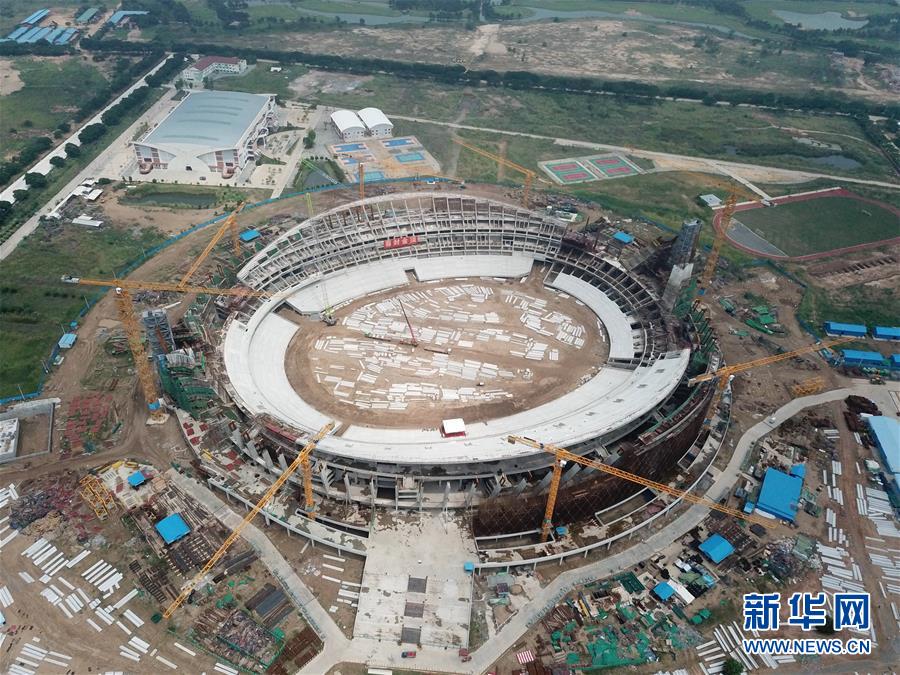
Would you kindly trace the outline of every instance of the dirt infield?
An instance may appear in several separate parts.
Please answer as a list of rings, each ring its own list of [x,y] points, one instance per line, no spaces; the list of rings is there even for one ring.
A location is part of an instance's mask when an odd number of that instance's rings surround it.
[[[757,233],[755,237],[771,245],[754,247],[751,240],[739,241],[740,231],[730,228],[726,234],[730,244],[736,248],[761,258],[793,262],[804,262],[900,243],[900,236],[889,237],[802,255],[779,255],[771,252],[778,249],[773,242],[769,242],[761,235]],[[837,198],[845,200],[849,199],[876,207],[895,216],[897,224],[895,232],[900,233],[900,209],[889,204],[858,195],[843,187],[775,198],[771,201],[773,206],[767,207],[759,202],[739,204],[735,210],[735,220],[740,220],[738,213],[781,206],[794,203]],[[837,223],[813,222],[814,217],[810,215],[809,222],[797,226],[796,236],[803,237],[810,241],[828,241],[836,226],[845,232],[851,231],[855,223],[848,221]],[[713,221],[715,228],[721,232],[721,217],[722,213],[721,209],[716,212]],[[775,212],[773,215],[783,216],[784,212]],[[744,228],[751,232],[750,228]]]
[[[292,386],[308,403],[337,419],[352,419],[354,424],[398,428],[438,428],[443,419],[462,416],[469,424],[506,416],[544,404],[576,388],[607,360],[608,341],[593,312],[570,296],[543,288],[537,273],[524,282],[477,278],[413,284],[362,298],[337,310],[335,327],[299,315],[287,316],[302,326],[287,350],[285,368]],[[420,344],[408,345],[409,330],[402,313],[405,309]]]

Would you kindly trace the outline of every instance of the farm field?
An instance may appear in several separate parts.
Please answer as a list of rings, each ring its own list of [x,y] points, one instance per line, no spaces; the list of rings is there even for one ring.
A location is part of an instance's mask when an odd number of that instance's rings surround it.
[[[271,64],[262,63],[252,66],[247,73],[239,77],[222,77],[215,79],[212,83],[212,89],[218,90],[239,91],[250,93],[257,93],[274,94],[283,99],[292,98],[292,92],[289,87],[292,81],[306,73],[308,69],[301,65],[282,65],[282,72],[273,72],[269,70]]]
[[[829,197],[779,205],[775,207],[754,209],[737,213],[734,218],[791,256],[807,255],[860,244],[884,240],[900,235],[900,219],[896,213],[867,202],[845,197]]]

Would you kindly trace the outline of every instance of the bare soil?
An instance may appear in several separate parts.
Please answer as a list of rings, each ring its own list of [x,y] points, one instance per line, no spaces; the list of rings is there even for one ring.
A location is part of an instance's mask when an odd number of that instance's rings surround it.
[[[0,96],[5,96],[21,89],[25,85],[20,77],[19,72],[12,59],[2,58],[0,61]]]
[[[489,326],[475,325],[474,330],[485,327],[502,329],[509,333],[527,334],[559,351],[559,360],[526,360],[510,353],[510,343],[474,341],[473,347],[452,346],[450,358],[455,361],[471,360],[496,364],[500,369],[517,372],[516,379],[486,381],[484,389],[502,388],[513,396],[497,401],[471,402],[441,400],[431,401],[411,401],[406,410],[365,410],[335,396],[333,383],[317,381],[315,369],[336,371],[344,380],[352,380],[361,369],[355,357],[315,350],[316,343],[326,336],[362,340],[365,336],[343,324],[343,320],[360,307],[386,300],[402,293],[433,290],[454,285],[448,281],[437,285],[415,282],[400,290],[395,289],[357,300],[335,311],[338,325],[331,327],[311,319],[302,319],[304,328],[293,338],[286,355],[286,371],[292,386],[311,405],[338,418],[352,419],[354,424],[407,429],[411,423],[424,428],[437,428],[445,418],[462,415],[470,423],[502,417],[533,408],[568,393],[605,361],[608,355],[608,344],[598,326],[596,314],[570,297],[564,298],[543,288],[541,275],[535,273],[525,283],[470,279],[464,282],[494,289],[496,293],[475,308],[457,307],[472,312],[497,312],[501,323]],[[503,290],[512,290],[547,301],[547,310],[567,315],[585,327],[584,345],[579,348],[529,330],[520,321],[521,310],[503,301]],[[386,368],[375,384],[357,383],[357,391],[390,388],[392,381],[439,385],[443,387],[476,387],[475,382],[447,374],[436,381],[435,375],[421,377],[409,372]],[[389,346],[403,355],[428,359],[435,355],[425,350],[424,343],[416,347],[395,341]],[[466,329],[466,324],[431,318],[419,325],[413,318],[414,329]],[[523,369],[531,369],[533,377],[525,379]]]

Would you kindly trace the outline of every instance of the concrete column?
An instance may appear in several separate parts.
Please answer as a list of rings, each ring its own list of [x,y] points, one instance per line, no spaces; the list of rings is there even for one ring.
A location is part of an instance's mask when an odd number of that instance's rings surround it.
[[[523,476],[513,488],[513,493],[516,495],[520,494],[524,491],[527,486],[527,481]]]
[[[283,454],[279,454],[278,457],[278,461],[280,468],[281,466],[282,471],[286,471],[288,467],[288,465],[286,459]]]
[[[349,474],[345,472],[343,480],[344,484],[345,492],[345,504],[350,504],[351,500],[351,485],[350,483]]]

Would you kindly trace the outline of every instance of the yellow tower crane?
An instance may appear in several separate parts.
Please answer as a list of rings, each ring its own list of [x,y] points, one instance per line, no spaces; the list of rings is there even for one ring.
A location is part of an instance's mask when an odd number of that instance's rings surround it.
[[[457,138],[452,138],[453,142],[475,153],[490,159],[500,164],[513,169],[523,174],[525,178],[523,196],[523,203],[526,208],[530,208],[530,198],[532,185],[536,175],[535,172],[509,160],[499,155],[492,153],[472,144]]]
[[[716,380],[716,388],[705,423],[706,428],[710,425],[712,418],[716,411],[725,388],[733,375],[755,368],[786,360],[821,349],[828,348],[849,342],[854,338],[844,338],[808,345],[798,349],[718,369],[711,373],[705,373],[689,380],[689,386],[712,380]]]
[[[726,233],[735,209],[737,201],[737,194],[732,190],[727,198],[719,219],[719,225],[718,229],[713,226],[714,232],[714,238],[711,250],[700,278],[698,285],[698,294],[703,295],[714,277],[721,249],[726,238]]]
[[[161,407],[154,376],[143,345],[142,330],[134,311],[131,290],[147,290],[234,296],[241,297],[270,295],[265,292],[240,288],[220,289],[212,287],[196,287],[170,283],[123,280],[104,280],[80,278],[77,282],[81,285],[115,287],[118,311],[132,355],[142,392],[150,414],[149,424],[159,424],[165,422],[168,416]]]
[[[747,515],[740,511],[723,506],[711,500],[639,476],[595,460],[591,460],[558,447],[521,436],[509,436],[507,440],[511,443],[518,443],[554,454],[555,458],[541,530],[541,541],[547,541],[552,527],[552,521],[560,485],[563,463],[568,460],[644,486],[730,515],[760,524],[766,527],[774,527],[774,523],[767,519]],[[689,384],[693,385],[712,380],[717,380],[716,391],[706,423],[707,427],[717,406],[729,377],[737,373],[785,360],[817,350],[831,347],[851,341],[854,338],[843,338],[815,344],[780,354],[721,368],[712,373],[705,373],[689,380]]]
[[[603,463],[597,460],[592,460],[551,444],[545,444],[527,437],[515,436],[508,436],[509,443],[518,443],[553,454],[555,461],[541,531],[541,541],[547,541],[552,527],[552,520],[559,489],[563,463],[570,461],[670,495],[715,510],[771,528],[775,527],[775,522],[756,516],[749,516],[741,511],[727,507],[707,498],[696,495],[688,491],[680,490]]]
[[[304,466],[304,485],[309,485],[307,496],[307,504],[309,504],[311,489],[311,473],[306,472],[310,454],[320,440],[334,429],[335,424],[332,420],[310,438],[293,462],[284,470],[240,523],[229,535],[223,543],[191,581],[184,587],[179,595],[168,607],[162,615],[166,618],[170,618],[173,614],[189,596],[199,583],[213,568],[238,538],[243,530],[264,507],[269,500],[273,497],[288,479],[300,466]]]
[[[186,286],[190,279],[197,270],[226,233],[230,231],[232,241],[234,256],[240,257],[240,247],[237,223],[236,222],[238,214],[244,209],[244,204],[242,201],[224,220],[206,247],[194,261],[189,269],[182,278],[178,285],[182,287]]]

